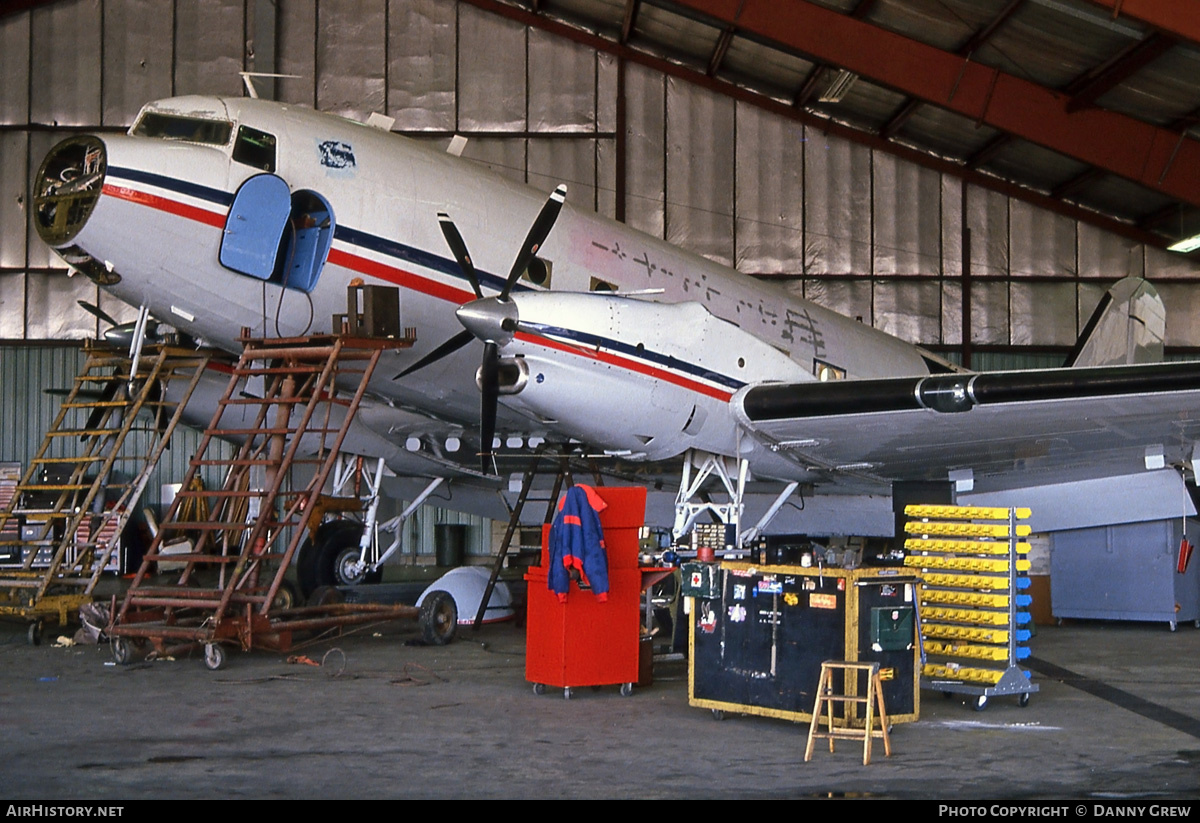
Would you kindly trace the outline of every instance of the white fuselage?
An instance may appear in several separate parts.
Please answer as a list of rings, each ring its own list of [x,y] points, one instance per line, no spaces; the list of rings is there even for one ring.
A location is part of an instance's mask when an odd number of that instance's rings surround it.
[[[353,280],[400,287],[403,325],[416,327],[418,343],[382,365],[370,389],[376,398],[469,426],[479,412],[475,373],[480,354],[475,344],[397,381],[392,376],[462,330],[453,310],[476,297],[439,231],[438,211],[449,212],[469,247],[485,296],[499,291],[520,243],[543,202],[543,195],[471,163],[381,130],[303,108],[257,100],[191,97],[151,103],[147,110],[208,116],[270,134],[275,140],[275,173],[292,192],[311,191],[327,202],[334,226],[328,259],[309,293],[238,273],[222,265],[220,252],[232,204],[241,184],[264,171],[233,159],[235,137],[224,146],[140,136],[104,136],[108,168],[101,197],[72,244],[121,276],[109,290],[190,335],[235,352],[242,327],[267,335],[330,331],[332,314],[346,312],[346,286]],[[553,431],[569,409],[594,400],[600,408],[591,426],[562,425],[567,435],[636,457],[657,458],[681,452],[689,440],[664,438],[657,449],[646,446],[667,431],[689,429],[697,447],[729,453],[735,433],[727,409],[730,396],[743,385],[770,380],[802,381],[823,376],[862,378],[925,374],[929,364],[920,350],[865,325],[583,209],[572,208],[569,193],[566,205],[538,256],[550,263],[552,293],[587,293],[600,280],[621,292],[659,290],[636,301],[560,301],[539,315],[530,285],[522,280],[513,296],[525,320],[555,328],[552,335],[519,334],[502,353],[540,362],[541,386],[550,370],[576,375],[569,392],[556,396],[502,398],[499,433]],[[692,305],[656,317],[635,307],[649,302]],[[702,432],[714,412],[726,422]],[[642,417],[655,424],[640,432],[636,423]],[[606,405],[625,410],[615,420]]]

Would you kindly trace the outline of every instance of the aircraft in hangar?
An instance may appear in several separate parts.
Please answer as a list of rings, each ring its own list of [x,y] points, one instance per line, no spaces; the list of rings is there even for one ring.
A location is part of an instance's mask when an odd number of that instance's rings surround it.
[[[1200,364],[1160,363],[1165,312],[1153,288],[1143,280],[1124,278],[1102,299],[1070,368],[1002,373],[966,373],[932,353],[572,204],[564,186],[546,196],[455,156],[372,125],[260,99],[188,96],[146,104],[127,135],[71,136],[49,151],[34,182],[37,232],[67,263],[131,305],[199,340],[234,353],[243,326],[269,336],[328,332],[353,280],[399,286],[405,323],[419,329],[415,348],[392,352],[374,378],[345,450],[382,459],[414,498],[447,480],[440,505],[505,516],[495,493],[509,459],[545,442],[612,459],[602,465],[616,472],[672,465],[682,487],[674,505],[677,534],[714,504],[703,498],[703,481],[719,477],[730,502],[719,512],[738,523],[749,482],[771,485],[757,530],[799,490],[809,496],[790,512],[844,495],[888,499],[893,482],[937,481],[980,495],[1091,479],[1117,488],[1152,469],[1190,464],[1200,435]],[[354,570],[376,572],[364,554]]]

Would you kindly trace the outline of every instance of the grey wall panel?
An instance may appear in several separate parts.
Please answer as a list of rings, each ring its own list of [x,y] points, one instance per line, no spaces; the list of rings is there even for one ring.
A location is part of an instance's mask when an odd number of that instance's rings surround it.
[[[872,176],[873,270],[876,274],[941,274],[941,174],[881,152],[874,152],[872,156],[873,172]]]
[[[0,267],[24,268],[26,256],[26,218],[28,199],[28,181],[31,175],[28,166],[28,134],[24,132],[0,132]]]
[[[737,243],[735,265],[740,271],[752,273],[802,273],[804,260],[803,225],[804,126],[769,115],[750,105],[739,103],[737,107],[736,238]]]
[[[1078,229],[1078,239],[1079,277],[1091,278],[1119,279],[1129,272],[1133,253],[1136,245],[1130,241],[1102,231],[1085,223],[1080,223]]]
[[[949,345],[962,345],[963,341],[962,327],[963,321],[963,292],[961,280],[945,279],[942,283],[942,307],[941,316],[942,338],[941,343]]]
[[[26,273],[0,273],[0,339],[21,339],[25,337],[25,291]],[[0,431],[4,427],[0,417]]]
[[[461,6],[459,14],[458,90],[459,119],[458,128],[462,130],[505,131],[523,131],[527,129],[526,28],[518,23],[498,18],[470,6]]]
[[[948,176],[943,176],[941,180],[941,262],[942,272],[948,276],[962,276],[962,261],[963,214],[962,203],[963,182]]]
[[[543,139],[531,138],[528,142],[528,182],[548,195],[561,182],[568,186],[567,201],[578,208],[589,211],[596,210],[596,152],[595,141],[590,139]]]
[[[372,112],[383,112],[386,106],[385,81],[384,77],[387,28],[385,24],[387,0],[342,0],[336,3],[323,3],[318,6],[319,12],[317,44],[317,108],[362,121]]]
[[[814,129],[807,129],[804,147],[805,161],[804,207],[805,211],[805,272],[843,274],[869,274],[872,261],[871,240],[871,152],[868,148],[833,137]]]
[[[104,5],[103,92],[103,124],[110,126],[129,126],[143,104],[152,100],[172,96],[173,31],[174,23],[173,4],[152,0],[106,0]]]
[[[491,169],[517,182],[525,182],[526,174],[526,139],[515,137],[513,138],[470,138],[463,153],[463,157],[477,161]]]
[[[629,64],[626,69],[627,118],[626,155],[626,221],[630,226],[652,235],[662,237],[664,232],[665,196],[665,141],[666,137],[665,116],[666,84],[663,75],[641,66]]]
[[[1010,267],[1013,277],[1030,276],[1072,276],[1076,275],[1077,221],[1062,215],[1053,214],[1024,202],[1013,199],[1010,203]]]
[[[1166,307],[1166,325],[1169,344],[1179,346],[1200,346],[1200,322],[1196,322],[1200,315],[1200,290],[1193,284],[1175,283],[1168,281],[1158,281],[1155,285]]]
[[[733,100],[669,77],[667,84],[666,240],[727,266],[733,262],[733,206],[734,186],[735,108]]]
[[[1009,222],[1008,215],[1009,199],[998,193],[972,186],[968,189],[966,223],[971,233],[971,272],[972,276],[997,275],[1007,275],[1009,271]]]
[[[29,273],[27,283],[26,311],[28,315],[27,322],[27,334],[31,339],[75,340],[93,336],[95,325],[91,316],[77,305],[78,300],[95,300],[95,288],[91,281],[81,275],[69,276],[59,273],[47,274]]]
[[[597,211],[602,215],[614,220],[616,216],[616,165],[617,141],[613,139],[602,139],[597,141],[597,157],[596,161],[598,186],[597,191]]]
[[[971,286],[970,325],[970,338],[972,342],[980,344],[1009,344],[1009,305],[1008,284],[1004,282],[973,282]]]
[[[243,0],[176,0],[175,94],[206,94],[240,96],[245,88],[238,73],[243,68],[245,24]]]
[[[528,33],[529,65],[529,127],[530,131],[577,132],[595,131],[596,126],[596,52],[580,44],[534,29]]]
[[[277,4],[276,51],[278,73],[296,75],[296,78],[280,78],[277,83],[278,100],[310,106],[315,105],[316,47],[316,5],[312,3],[290,3]]]
[[[21,125],[29,122],[29,76],[30,14],[26,12],[0,17],[0,77],[4,78],[0,85],[0,124],[12,124]]]
[[[86,125],[100,122],[100,74],[97,69],[101,62],[101,8],[98,0],[73,0],[38,7],[31,12],[31,72],[30,76],[31,118],[33,122],[51,125]]]
[[[872,284],[869,279],[807,278],[803,282],[803,297],[847,316],[868,324],[873,323],[872,304]]]
[[[597,53],[596,58],[596,82],[597,86],[596,101],[596,126],[597,130],[608,133],[616,131],[617,108],[618,60],[614,56],[604,53]]]
[[[1069,282],[1033,282],[1014,280],[1010,287],[1011,310],[1010,323],[1010,344],[1015,345],[1043,345],[1072,346],[1077,338],[1077,323],[1076,313],[1077,301],[1076,284]]]
[[[908,282],[891,280],[887,281],[878,281],[874,284],[873,309],[875,327],[909,342],[923,344],[940,343],[941,331],[940,307],[942,295],[940,283],[935,281]]]
[[[1189,256],[1187,257],[1163,250],[1139,245],[1133,248],[1129,255],[1131,274],[1143,274],[1152,280],[1171,278],[1195,278],[1197,274],[1196,262]]]
[[[426,130],[453,131],[455,127],[455,92],[457,77],[457,5],[436,0],[390,0],[388,8],[388,66],[387,113],[396,119],[395,128],[402,130]]]

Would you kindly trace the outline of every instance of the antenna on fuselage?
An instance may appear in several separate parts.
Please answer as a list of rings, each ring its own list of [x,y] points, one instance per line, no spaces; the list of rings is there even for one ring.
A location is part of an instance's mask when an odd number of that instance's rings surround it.
[[[240,71],[239,73],[247,90],[249,97],[253,99],[260,98],[252,81],[252,77],[300,79],[301,75],[275,73],[255,72]]]

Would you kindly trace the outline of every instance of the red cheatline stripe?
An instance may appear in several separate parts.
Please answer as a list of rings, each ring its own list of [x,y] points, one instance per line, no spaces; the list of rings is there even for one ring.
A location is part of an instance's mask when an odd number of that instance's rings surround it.
[[[219,228],[223,227],[225,222],[224,215],[181,203],[156,195],[112,184],[105,184],[102,190],[103,194],[119,199],[143,205],[193,220],[208,225]]]
[[[726,390],[710,386],[672,372],[602,351],[566,343],[522,332],[518,332],[515,336],[525,342],[538,344],[553,349],[606,363],[621,368],[646,375],[725,402],[731,399],[732,393]]]
[[[451,302],[457,305],[474,299],[474,293],[419,276],[410,272],[337,249],[331,249],[328,259],[330,263],[346,268]]]

